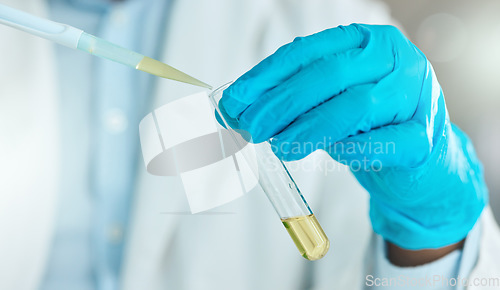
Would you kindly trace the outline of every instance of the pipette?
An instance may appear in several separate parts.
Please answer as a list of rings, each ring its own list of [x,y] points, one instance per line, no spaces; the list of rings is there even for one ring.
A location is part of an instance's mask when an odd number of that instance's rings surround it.
[[[23,31],[46,39],[71,48],[81,50],[97,56],[105,58],[157,76],[194,85],[210,89],[212,89],[211,86],[180,71],[168,65],[161,62],[94,36],[74,27],[64,24],[55,22],[35,16],[25,12],[0,4],[0,23]]]

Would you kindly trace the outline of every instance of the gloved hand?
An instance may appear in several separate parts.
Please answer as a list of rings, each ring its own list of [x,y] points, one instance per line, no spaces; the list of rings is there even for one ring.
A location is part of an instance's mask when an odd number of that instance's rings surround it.
[[[225,91],[218,105],[231,127],[246,131],[252,136],[252,142],[259,143],[270,139],[276,155],[283,160],[301,159],[317,149],[325,150],[335,159],[349,166],[359,182],[370,194],[370,217],[374,231],[389,241],[405,249],[439,248],[462,240],[477,221],[488,199],[481,165],[467,136],[457,127],[450,123],[443,94],[432,67],[422,52],[417,48],[394,27],[353,24],[345,27],[341,26],[295,40],[281,48],[241,77]]]

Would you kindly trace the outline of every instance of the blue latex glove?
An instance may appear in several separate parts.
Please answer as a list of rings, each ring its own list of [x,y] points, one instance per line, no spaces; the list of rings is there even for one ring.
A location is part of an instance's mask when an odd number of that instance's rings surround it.
[[[370,194],[370,216],[374,231],[389,241],[403,248],[410,249],[439,248],[462,240],[472,228],[487,202],[487,189],[483,180],[482,167],[467,136],[457,127],[450,123],[443,95],[431,65],[422,52],[418,49],[394,27],[354,24],[330,29],[307,37],[299,38],[281,48],[241,77],[223,93],[219,106],[231,126],[248,132],[256,144],[270,139],[277,156],[284,160],[301,159],[317,149],[325,150],[335,159],[348,165],[358,180]]]

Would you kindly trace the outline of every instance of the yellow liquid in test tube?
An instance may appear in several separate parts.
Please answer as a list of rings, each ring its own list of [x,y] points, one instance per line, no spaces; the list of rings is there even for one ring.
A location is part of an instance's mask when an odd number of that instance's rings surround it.
[[[281,219],[283,224],[294,242],[300,253],[303,257],[309,260],[317,260],[323,257],[329,250],[330,243],[326,235],[317,220],[313,213],[311,215],[295,217],[285,219]]]

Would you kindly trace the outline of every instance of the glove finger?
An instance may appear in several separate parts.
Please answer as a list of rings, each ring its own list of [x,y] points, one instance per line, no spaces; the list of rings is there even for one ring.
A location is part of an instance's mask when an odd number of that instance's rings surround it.
[[[226,129],[228,129],[226,125],[227,124],[230,128],[235,129],[239,129],[239,124],[237,120],[229,116],[226,111],[224,107],[219,105],[219,108],[214,110],[216,120],[220,125]]]
[[[214,110],[216,120],[223,128],[228,130],[233,131],[238,134],[242,137],[244,141],[248,142],[252,142],[252,137],[247,131],[239,129],[239,124],[237,120],[228,116],[223,107],[219,107],[219,110]]]
[[[273,88],[316,60],[324,56],[347,51],[361,46],[365,37],[365,33],[359,29],[359,25],[351,25],[347,26],[341,26],[323,31],[309,36],[297,38],[292,42],[279,48],[275,53],[265,59],[238,79],[235,83],[225,90],[221,102],[227,109],[228,114],[233,117],[237,117],[246,107],[267,91]]]
[[[431,148],[426,133],[426,127],[417,121],[409,121],[401,124],[384,126],[366,133],[362,133],[342,140],[330,146],[326,150],[330,155],[334,159],[345,165],[349,165],[352,171],[366,170],[379,171],[385,167],[404,167],[408,168],[415,167],[422,163],[429,156]]]
[[[335,143],[348,137],[368,132],[373,129],[387,125],[401,123],[410,119],[416,109],[418,101],[412,102],[400,96],[401,92],[393,84],[398,81],[397,74],[391,74],[378,83],[352,87],[339,95],[301,115],[294,122],[273,138],[273,144],[277,146],[277,156],[285,160],[295,160],[303,158],[316,149],[324,149]]]
[[[268,139],[284,129],[298,117],[313,108],[321,104],[351,87],[364,84],[375,83],[392,72],[394,65],[392,50],[388,50],[375,56],[371,50],[355,49],[348,52],[325,57],[311,64],[275,88],[264,94],[248,107],[240,116],[240,127],[250,132],[257,143]]]

